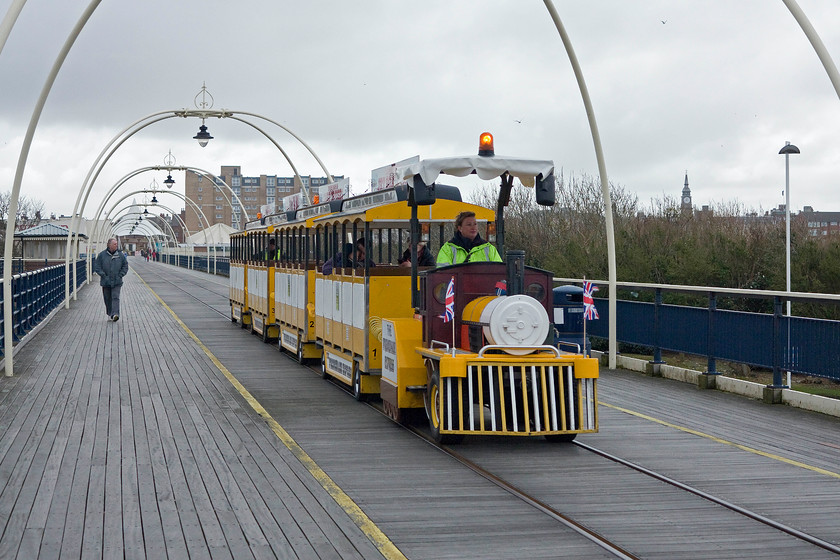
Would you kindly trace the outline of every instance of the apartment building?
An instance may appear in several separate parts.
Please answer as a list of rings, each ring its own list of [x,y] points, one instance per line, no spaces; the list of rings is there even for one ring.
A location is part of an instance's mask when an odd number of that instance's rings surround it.
[[[220,173],[213,179],[186,170],[184,182],[186,197],[196,204],[206,218],[207,224],[191,204],[186,204],[185,220],[188,231],[197,231],[217,223],[224,223],[238,230],[244,228],[247,215],[250,220],[255,220],[263,205],[280,205],[284,197],[301,192],[301,186],[295,177],[286,177],[274,175],[243,176],[240,166],[221,166]],[[301,176],[302,185],[308,189],[328,184],[328,178],[322,177]],[[241,207],[224,186],[225,182],[234,191],[241,202]],[[336,181],[344,176],[334,176]]]

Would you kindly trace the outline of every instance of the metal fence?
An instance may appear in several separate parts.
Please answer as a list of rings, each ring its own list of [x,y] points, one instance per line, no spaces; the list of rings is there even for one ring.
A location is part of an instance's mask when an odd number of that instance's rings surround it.
[[[65,291],[65,266],[61,264],[12,276],[12,300],[13,341],[18,342],[53,310],[64,301]],[[5,308],[4,293],[0,290],[0,356],[2,356],[5,342]],[[76,289],[86,281],[86,269],[84,260],[78,260],[76,268],[75,285]]]
[[[162,254],[164,255],[158,255],[158,261],[185,268],[223,276],[229,276],[229,258],[225,257],[212,257],[193,255]]]
[[[715,374],[718,359],[772,369],[776,386],[782,386],[782,371],[840,380],[840,321],[783,315],[783,304],[787,299],[820,303],[840,303],[840,296],[831,295],[737,290],[703,287],[687,287],[643,284],[619,284],[619,288],[655,291],[654,303],[620,300],[616,304],[618,342],[643,346],[652,350],[654,364],[662,362],[661,351],[665,350],[707,356],[709,374]],[[716,309],[718,297],[724,295],[728,298],[773,298],[774,313],[770,314]],[[662,304],[662,291],[678,291],[708,297],[707,307],[693,307]],[[606,339],[608,335],[609,310],[607,298],[596,298],[595,302],[600,316],[599,320],[586,322],[588,335]]]

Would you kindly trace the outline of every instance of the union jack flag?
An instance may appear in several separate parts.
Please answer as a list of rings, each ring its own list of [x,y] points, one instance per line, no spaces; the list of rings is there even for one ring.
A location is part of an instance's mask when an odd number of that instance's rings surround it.
[[[441,317],[445,323],[454,320],[455,314],[454,310],[455,296],[455,280],[453,276],[448,284],[445,299],[445,309],[444,313]]]
[[[590,281],[583,281],[583,291],[584,315],[587,320],[600,319],[594,303],[593,292],[597,291],[600,289]]]
[[[496,294],[497,296],[506,295],[506,280],[500,280],[496,282],[495,286],[496,290]]]

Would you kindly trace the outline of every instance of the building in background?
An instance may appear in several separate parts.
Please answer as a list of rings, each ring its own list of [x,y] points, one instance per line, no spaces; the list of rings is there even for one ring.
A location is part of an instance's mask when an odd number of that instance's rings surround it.
[[[188,204],[185,209],[185,221],[188,231],[198,231],[218,223],[226,224],[237,230],[243,229],[245,225],[245,216],[239,205],[222,183],[186,170],[184,182],[186,197],[194,201],[201,209],[208,223],[204,224],[198,213]],[[221,181],[228,184],[240,199],[244,208],[251,220],[255,220],[263,205],[274,205],[278,210],[284,197],[301,192],[301,185],[296,183],[295,177],[284,177],[273,175],[246,176],[242,175],[240,166],[221,166],[221,170],[217,177]],[[322,177],[300,176],[304,186],[308,189],[328,184],[328,178]],[[334,176],[336,181],[344,176]]]

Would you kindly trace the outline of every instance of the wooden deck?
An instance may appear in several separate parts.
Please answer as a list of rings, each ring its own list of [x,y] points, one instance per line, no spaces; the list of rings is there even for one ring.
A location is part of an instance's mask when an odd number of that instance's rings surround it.
[[[108,322],[97,285],[86,286],[69,310],[61,310],[16,355],[15,379],[0,378],[0,558],[402,558],[610,558],[607,552],[444,455],[234,324],[227,319],[227,279],[132,258],[120,322]],[[838,545],[840,541],[836,515],[840,497],[838,419],[622,371],[604,371],[599,386],[601,432],[578,439]],[[469,438],[459,452],[645,559],[830,558],[836,555],[607,461],[574,445],[551,445],[540,439]]]
[[[128,275],[123,291],[122,316],[115,324],[107,319],[97,284],[86,286],[69,310],[61,310],[17,353],[14,378],[0,378],[0,558],[351,558],[382,557],[370,540],[247,403],[202,350],[133,272]]]

